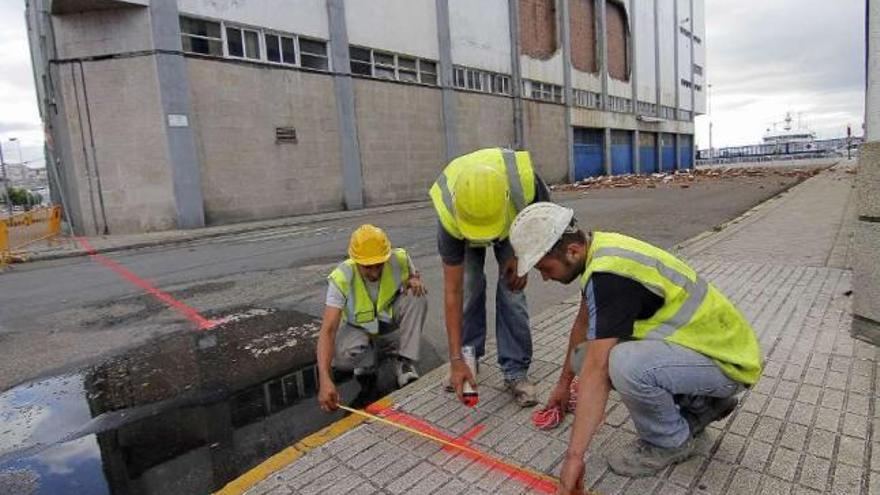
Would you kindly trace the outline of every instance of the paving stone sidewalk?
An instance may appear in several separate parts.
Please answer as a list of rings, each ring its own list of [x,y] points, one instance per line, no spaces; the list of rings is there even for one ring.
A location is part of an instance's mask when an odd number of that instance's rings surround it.
[[[849,337],[850,320],[848,246],[851,226],[852,176],[844,167],[823,173],[754,210],[720,232],[686,243],[680,252],[705,277],[715,284],[739,306],[758,332],[767,364],[761,381],[744,395],[739,408],[724,422],[711,425],[698,443],[699,455],[652,478],[629,479],[608,471],[603,455],[637,436],[627,411],[614,392],[609,402],[606,423],[597,434],[587,458],[587,484],[600,494],[782,494],[787,493],[880,494],[880,443],[874,442],[874,429],[879,423],[877,348]],[[467,457],[450,452],[431,442],[378,423],[365,423],[311,452],[252,488],[247,494],[375,493],[414,494],[531,493],[524,484]],[[492,353],[483,360],[480,378],[481,404],[475,413],[460,405],[439,387],[446,369],[436,369],[415,384],[391,395],[399,410],[424,420],[453,437],[462,435],[478,423],[485,427],[470,445],[490,455],[557,476],[570,431],[571,414],[557,431],[539,432],[530,425],[531,409],[519,409],[502,390],[502,378]],[[578,300],[574,297],[533,320],[535,350],[531,376],[540,382],[541,396],[545,399],[557,377]]]

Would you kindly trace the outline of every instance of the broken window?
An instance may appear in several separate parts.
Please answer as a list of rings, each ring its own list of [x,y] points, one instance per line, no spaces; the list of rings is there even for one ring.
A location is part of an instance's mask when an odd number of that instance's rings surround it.
[[[531,57],[543,60],[549,59],[558,49],[556,21],[556,0],[519,0],[519,30],[521,53]]]

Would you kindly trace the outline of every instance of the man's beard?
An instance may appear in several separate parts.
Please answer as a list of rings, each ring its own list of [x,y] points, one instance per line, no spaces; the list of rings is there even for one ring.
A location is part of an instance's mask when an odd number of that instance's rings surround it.
[[[566,285],[571,283],[581,275],[582,271],[582,265],[576,261],[572,262],[567,258],[560,260],[565,267],[567,273],[561,278],[557,281]]]

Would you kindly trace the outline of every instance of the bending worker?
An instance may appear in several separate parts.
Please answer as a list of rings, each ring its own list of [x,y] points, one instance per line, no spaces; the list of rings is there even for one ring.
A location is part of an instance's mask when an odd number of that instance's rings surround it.
[[[619,393],[630,414],[639,436],[634,443],[608,455],[609,467],[619,475],[636,477],[655,474],[670,464],[681,462],[694,454],[694,439],[709,423],[727,417],[738,404],[734,395],[758,381],[762,368],[760,347],[753,329],[731,302],[685,263],[660,248],[621,234],[600,232],[584,233],[575,226],[572,209],[545,202],[522,210],[511,227],[511,241],[519,259],[518,276],[535,267],[544,278],[567,284],[578,279],[583,297],[570,335],[568,350],[559,380],[549,397],[548,406],[564,408],[569,397],[569,385],[576,373],[579,377],[579,389],[570,441],[561,472],[561,493],[581,493],[584,474],[584,455],[603,420],[609,392],[612,387]]]
[[[529,152],[490,147],[458,157],[447,166],[430,190],[430,196],[438,216],[438,247],[443,265],[444,287],[444,308],[450,358],[450,378],[446,388],[455,391],[462,401],[462,386],[466,379],[476,390],[475,378],[461,359],[461,346],[466,345],[475,347],[477,359],[485,354],[486,326],[486,277],[484,271],[486,248],[492,245],[499,270],[496,294],[496,338],[498,350],[498,362],[502,370],[506,386],[520,406],[527,407],[537,403],[535,387],[526,377],[533,354],[526,297],[523,291],[527,282],[527,275],[517,275],[517,262],[507,237],[511,222],[517,213],[528,205],[540,201],[549,201],[549,190],[533,169]]]
[[[317,348],[317,360],[319,375],[319,404],[324,411],[336,410],[339,398],[332,376],[332,368],[354,372],[356,377],[374,375],[378,364],[379,351],[389,347],[395,349],[394,370],[400,387],[419,378],[415,366],[419,359],[420,339],[427,312],[426,290],[406,251],[400,248],[392,249],[388,238],[382,230],[366,223],[353,232],[348,249],[349,258],[338,265],[328,277],[328,288]]]

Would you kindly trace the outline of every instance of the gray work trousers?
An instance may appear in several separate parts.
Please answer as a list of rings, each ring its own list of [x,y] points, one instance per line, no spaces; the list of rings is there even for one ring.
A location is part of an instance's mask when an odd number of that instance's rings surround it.
[[[356,368],[369,368],[377,365],[380,351],[392,353],[415,362],[419,360],[421,335],[427,314],[427,298],[401,294],[392,304],[393,320],[387,333],[385,324],[380,324],[380,335],[370,335],[362,329],[346,324],[339,325],[335,341],[335,354],[332,366],[337,369],[347,371]]]

